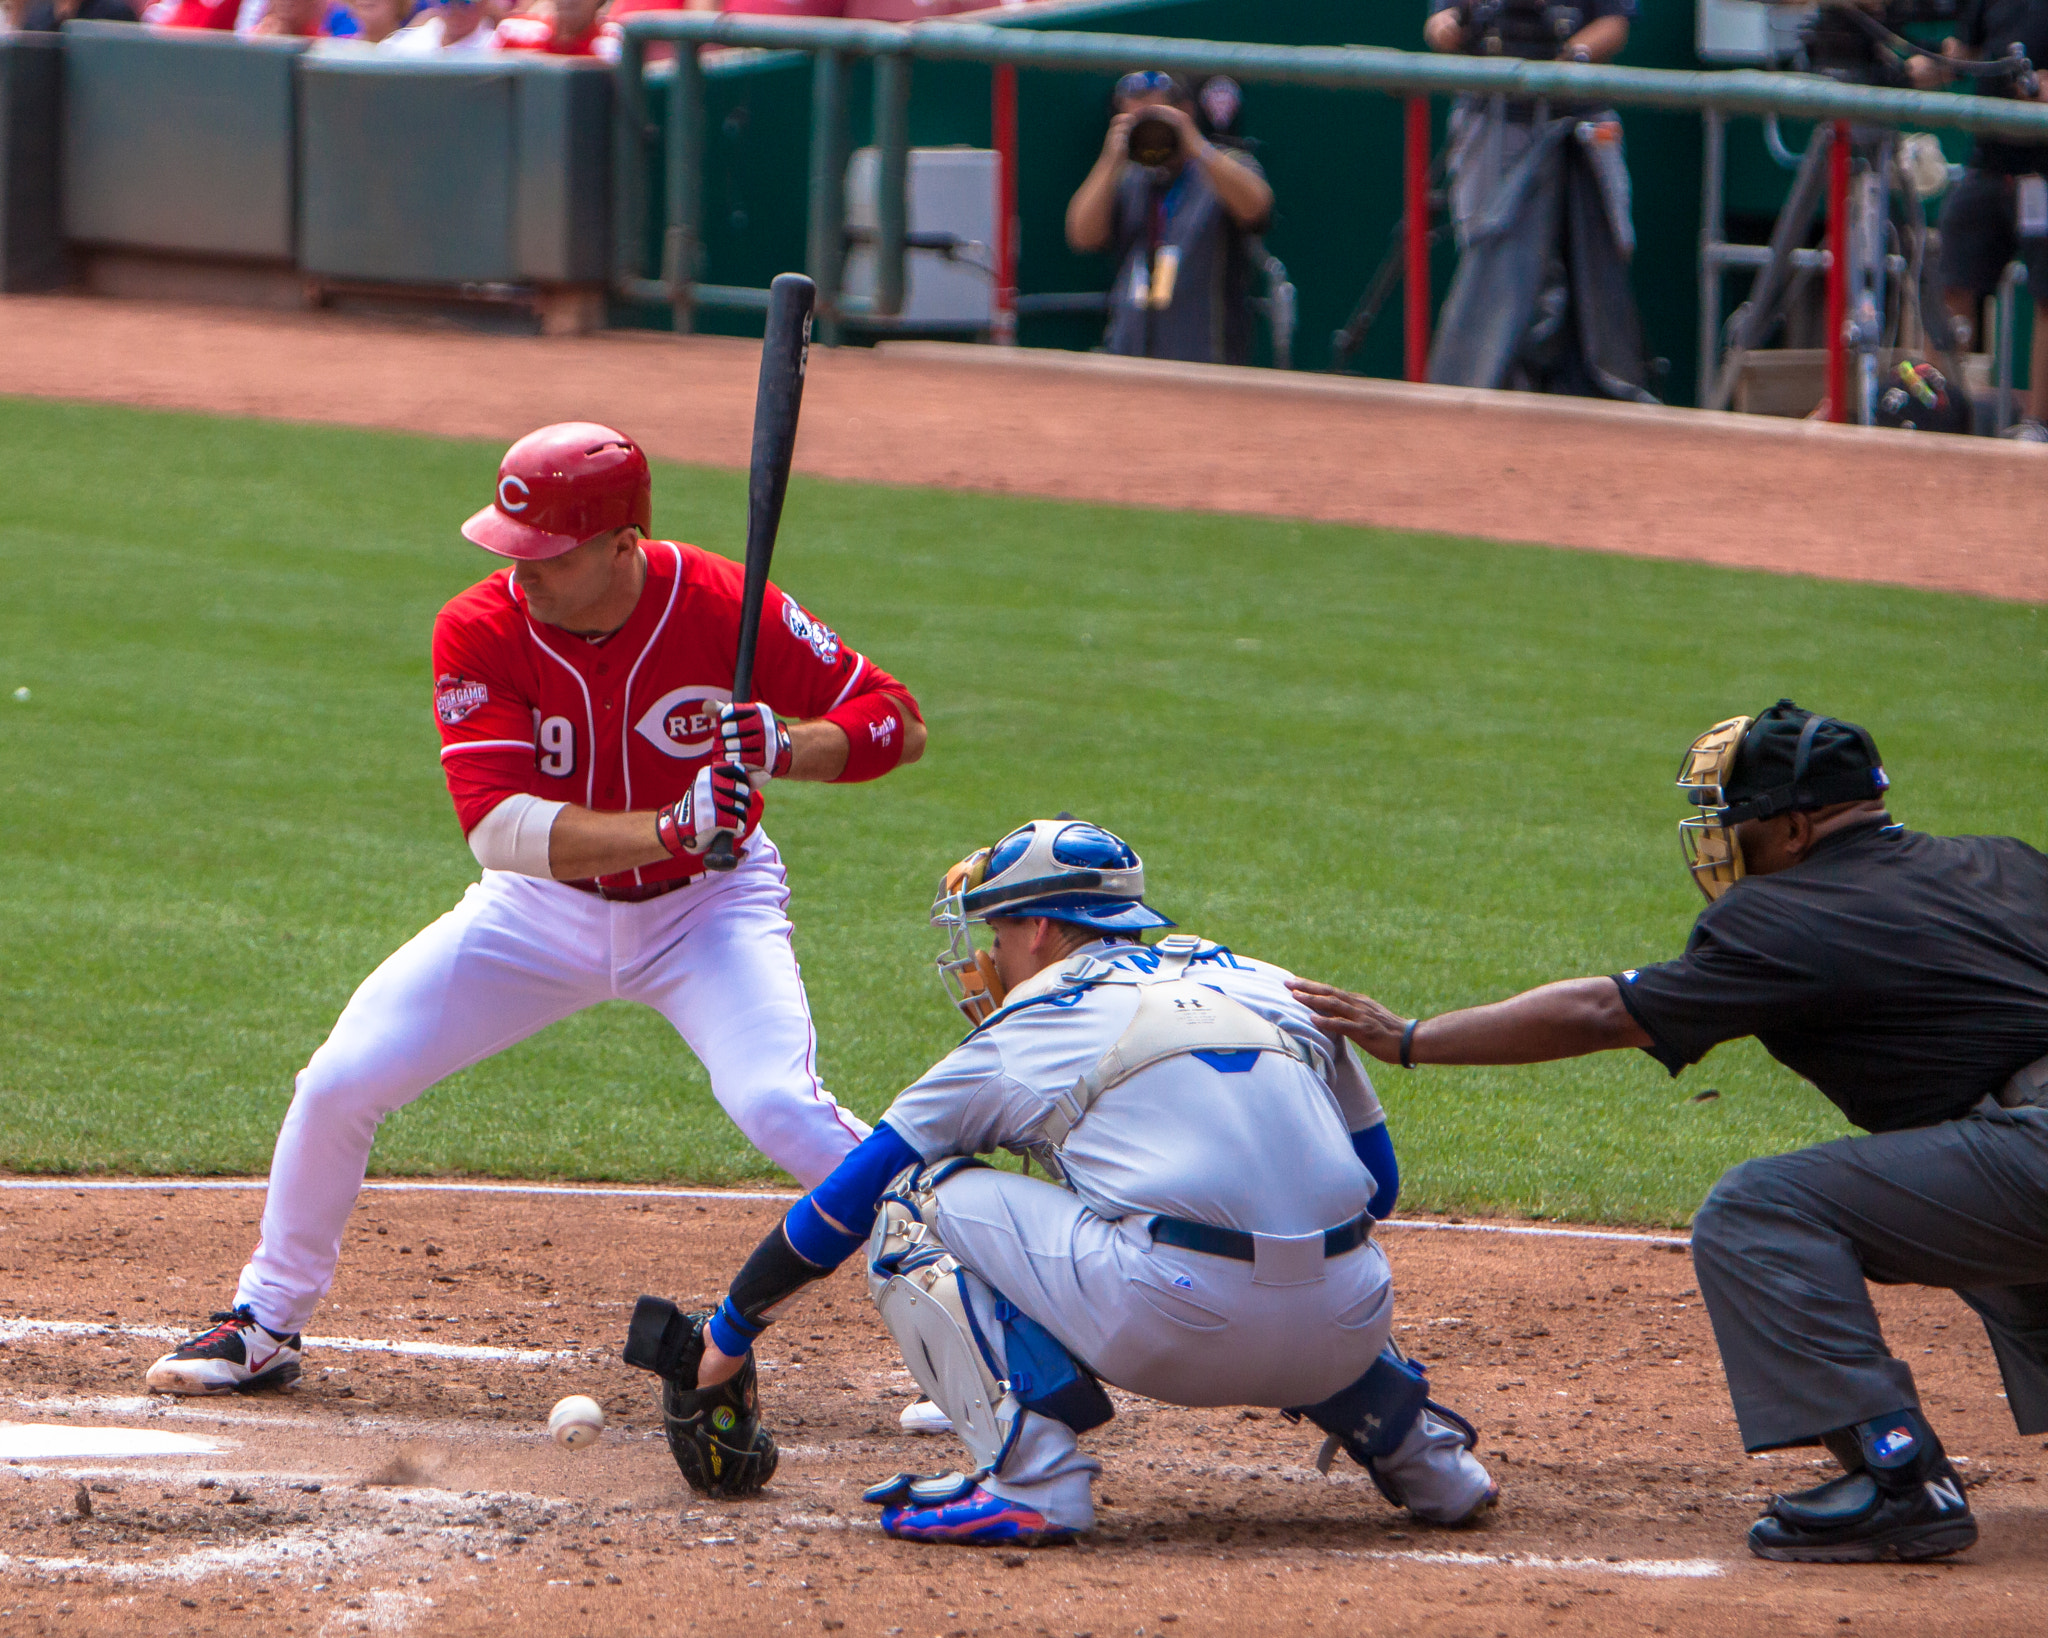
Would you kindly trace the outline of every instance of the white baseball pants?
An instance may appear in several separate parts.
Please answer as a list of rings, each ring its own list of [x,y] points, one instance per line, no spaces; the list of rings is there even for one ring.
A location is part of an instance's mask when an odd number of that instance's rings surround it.
[[[816,1040],[792,943],[785,872],[773,843],[757,832],[739,868],[642,903],[608,902],[559,883],[489,870],[458,904],[388,958],[355,992],[329,1036],[300,1074],[274,1152],[259,1242],[239,1281],[237,1299],[275,1332],[302,1331],[330,1283],[380,1121],[442,1080],[585,1008],[613,998],[641,1002],[664,1014],[704,1065],[715,1097],[753,1145],[807,1188],[822,1180],[870,1130],[823,1089],[816,1072]]]

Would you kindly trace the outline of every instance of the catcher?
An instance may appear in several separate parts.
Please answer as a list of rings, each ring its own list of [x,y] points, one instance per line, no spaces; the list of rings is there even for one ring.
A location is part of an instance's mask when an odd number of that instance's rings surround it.
[[[1757,717],[1728,718],[1694,742],[1678,781],[1699,812],[1679,825],[1695,878],[1708,900],[1681,958],[1618,973],[1556,982],[1502,1001],[1419,1020],[1326,985],[1293,982],[1326,1030],[1400,1065],[1537,1063],[1626,1046],[1644,1049],[1675,1075],[1721,1042],[1751,1035],[1870,1134],[1740,1164],[1722,1178],[1694,1218],[1691,1249],[1747,1451],[1823,1443],[1847,1471],[1814,1489],[1774,1497],[1748,1538],[1763,1559],[1834,1562],[1930,1559],[1970,1547],[1978,1535],[1962,1481],[1921,1409],[1910,1369],[1888,1351],[1865,1282],[1949,1287],[1983,1318],[2020,1432],[2048,1433],[2048,857],[2012,837],[1939,837],[1906,830],[1886,810],[1889,780],[1866,730],[1780,701]]]
[[[774,1469],[774,1442],[758,1422],[750,1347],[790,1298],[866,1244],[869,1289],[911,1372],[969,1449],[969,1468],[939,1478],[900,1474],[866,1491],[889,1536],[929,1542],[1033,1544],[1065,1540],[1093,1526],[1092,1481],[1101,1466],[1078,1441],[1113,1415],[1103,1382],[1176,1405],[1267,1405],[1326,1432],[1319,1467],[1348,1451],[1390,1500],[1430,1523],[1465,1524],[1497,1498],[1469,1424],[1430,1400],[1423,1371],[1392,1348],[1392,1281],[1372,1224],[1391,1207],[1399,1181],[1380,1106],[1357,1062],[1286,990],[1286,972],[1185,934],[1142,945],[1139,934],[1174,924],[1144,903],[1141,860],[1113,833],[1065,816],[1028,823],[948,871],[932,916],[951,942],[937,963],[973,1029],[963,1043],[899,1097],[872,1134],[790,1212],[747,1261],[715,1315],[686,1316],[658,1297],[640,1299],[625,1357],[664,1376],[671,1445],[694,1486],[728,1492],[758,1487]],[[994,1169],[972,1157],[1002,1147],[1036,1160],[1056,1182]],[[991,928],[992,949],[975,949],[973,923]]]

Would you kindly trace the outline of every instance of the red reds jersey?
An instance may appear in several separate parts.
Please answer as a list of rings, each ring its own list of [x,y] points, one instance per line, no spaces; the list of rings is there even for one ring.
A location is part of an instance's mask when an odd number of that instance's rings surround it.
[[[443,741],[442,766],[465,834],[508,796],[523,793],[607,812],[657,809],[680,799],[717,751],[716,711],[730,700],[743,580],[742,566],[684,543],[646,541],[647,577],[638,604],[623,628],[594,642],[531,618],[507,568],[453,598],[440,612],[434,632],[435,708]],[[885,694],[916,714],[910,693],[770,583],[764,601],[754,669],[755,697],[787,719],[846,718],[841,728],[882,743],[903,732],[899,708],[876,712]],[[700,858],[677,858],[601,879],[608,888],[661,882],[702,872]]]

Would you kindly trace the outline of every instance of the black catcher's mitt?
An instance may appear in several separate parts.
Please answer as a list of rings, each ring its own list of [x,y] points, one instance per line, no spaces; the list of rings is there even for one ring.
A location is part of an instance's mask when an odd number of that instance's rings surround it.
[[[750,1355],[735,1376],[714,1388],[699,1389],[696,1384],[707,1314],[682,1312],[667,1300],[643,1295],[636,1304],[623,1357],[626,1363],[651,1371],[663,1378],[662,1404],[667,1442],[682,1474],[693,1490],[722,1498],[755,1494],[771,1479],[778,1462],[778,1447],[759,1417],[756,1368]]]

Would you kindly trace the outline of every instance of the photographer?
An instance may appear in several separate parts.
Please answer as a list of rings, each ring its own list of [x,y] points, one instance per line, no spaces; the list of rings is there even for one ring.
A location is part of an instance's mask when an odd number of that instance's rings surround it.
[[[2048,442],[2048,180],[2048,149],[2007,140],[1977,137],[1963,179],[1948,192],[1939,219],[1941,245],[1938,273],[1944,302],[1956,332],[1957,351],[1967,350],[1978,333],[1982,301],[1996,289],[2006,265],[2016,256],[2024,260],[2035,305],[2028,412],[2006,435],[2028,442]],[[1942,42],[1944,54],[1953,59],[1989,61],[2010,55],[2016,46],[2036,68],[2048,67],[2048,0],[1968,0],[1960,20],[1961,33]],[[1921,89],[1933,89],[1957,76],[1927,57],[1908,58],[1908,77]],[[2011,80],[1971,81],[1971,89],[1994,95],[2025,95]],[[2036,100],[2048,100],[2048,83],[2035,91]]]
[[[1193,89],[1178,77],[1148,70],[1123,76],[1113,92],[1113,115],[1100,156],[1068,205],[1065,237],[1076,252],[1112,251],[1117,259],[1104,346],[1111,353],[1201,362],[1248,363],[1253,329],[1248,241],[1267,226],[1274,198],[1257,161],[1242,149],[1225,149],[1205,135],[1197,120]]]
[[[1651,401],[1628,265],[1635,245],[1620,122],[1611,109],[1462,95],[1451,110],[1448,160],[1450,206],[1461,261],[1441,318],[1429,369],[1432,382]],[[1612,60],[1626,45],[1636,0],[1433,0],[1424,43],[1436,52],[1590,64]]]

